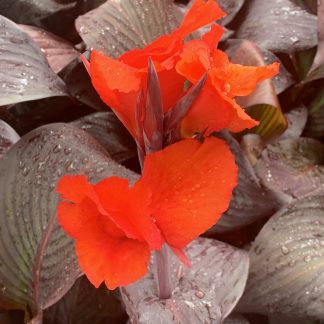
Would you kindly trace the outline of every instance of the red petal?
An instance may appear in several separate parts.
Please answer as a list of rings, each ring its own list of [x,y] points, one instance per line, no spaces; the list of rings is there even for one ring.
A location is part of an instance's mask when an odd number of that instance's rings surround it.
[[[181,54],[181,59],[177,62],[176,69],[179,74],[183,76],[191,82],[194,83],[198,81],[206,71],[206,70],[210,69],[211,65],[210,56],[210,49],[207,43],[201,40],[193,40],[188,42],[184,45],[183,50]]]
[[[113,289],[119,286],[126,285],[135,281],[146,274],[149,257],[149,249],[146,242],[141,242],[126,237],[124,231],[117,227],[113,221],[108,216],[103,214],[99,211],[103,208],[98,204],[97,199],[93,200],[86,194],[87,190],[91,185],[83,181],[83,187],[80,183],[85,177],[64,177],[60,184],[60,191],[65,198],[69,197],[79,201],[75,204],[64,202],[60,203],[57,210],[59,222],[65,231],[71,236],[76,239],[76,250],[80,266],[91,282],[97,287],[104,281],[109,289]],[[71,194],[71,190],[64,186],[68,183],[73,187],[77,187],[76,194]],[[79,202],[81,195],[84,198]]]
[[[90,64],[91,72],[91,77],[93,85],[103,101],[112,109],[134,138],[136,138],[135,107],[141,81],[142,74],[130,67],[118,61],[105,56],[99,52],[93,51],[91,55],[91,60]]]
[[[91,185],[88,181],[86,176],[82,175],[64,175],[59,181],[57,185],[56,190],[61,196],[62,198],[70,201],[77,204],[81,202],[85,197],[92,197],[95,201],[95,195],[93,189]]]
[[[209,134],[215,131],[220,131],[228,126],[233,116],[233,109],[222,97],[216,89],[212,87],[208,79],[199,96],[196,100],[181,124],[181,132],[184,137],[191,137],[194,133],[206,131]]]
[[[206,33],[202,36],[202,40],[207,44],[210,49],[211,50],[215,49],[218,45],[219,41],[220,41],[223,34],[224,33],[224,29],[220,25],[212,24],[211,27],[210,31]]]
[[[181,249],[192,240],[213,225],[228,207],[232,191],[236,184],[237,178],[237,169],[232,153],[224,141],[214,138],[207,138],[203,144],[193,139],[187,139],[172,145],[162,150],[147,156],[144,162],[143,175],[138,184],[153,191],[152,202],[152,215],[155,219],[167,242],[172,247]]]
[[[193,4],[187,13],[179,28],[178,32],[182,35],[185,36],[206,25],[225,16],[226,14],[218,5],[215,0],[195,0]]]
[[[81,268],[93,285],[97,288],[104,280],[108,289],[114,289],[120,286],[125,286],[137,280],[146,274],[150,254],[149,249],[146,243],[126,238],[115,238],[108,236],[98,223],[90,222],[85,233],[88,234],[81,239],[77,239],[76,244],[76,251],[79,263]]]
[[[152,193],[146,188],[136,186],[130,189],[128,185],[128,180],[115,177],[111,177],[104,180],[95,185],[95,190],[99,198],[100,204],[104,209],[109,217],[117,226],[123,230],[127,237],[147,242],[151,249],[160,249],[163,243],[163,239],[159,230],[151,217],[149,209]]]

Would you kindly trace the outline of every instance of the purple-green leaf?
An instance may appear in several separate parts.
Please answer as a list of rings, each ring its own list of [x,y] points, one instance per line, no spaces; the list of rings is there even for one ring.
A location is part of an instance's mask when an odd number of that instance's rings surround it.
[[[116,57],[129,50],[136,48],[141,48],[148,44],[160,35],[169,33],[179,25],[181,13],[171,0],[145,0],[144,2],[140,0],[109,0],[99,7],[77,18],[76,23],[76,27],[81,37],[86,44],[88,48],[93,48],[101,51],[110,56]]]
[[[26,24],[31,23],[35,24],[40,24],[40,20],[49,16],[59,11],[64,10],[71,8],[75,6],[76,2],[64,4],[54,0],[0,0],[0,14],[3,15],[17,23],[21,23]]]
[[[255,167],[256,173],[262,181],[263,185],[283,195],[287,201],[307,195],[316,190],[324,183],[324,145],[320,142],[316,140],[308,138],[296,138],[294,139],[287,139],[268,145],[262,153],[261,157]]]
[[[17,133],[10,125],[5,122],[1,120],[0,121],[0,157],[4,156],[6,152],[10,149],[12,145],[16,143],[20,138],[20,137]]]
[[[101,324],[105,323],[114,324],[119,324],[124,323],[127,317],[123,308],[121,301],[116,298],[117,293],[107,290],[106,286],[102,285],[97,289],[89,282],[85,276],[83,276],[77,280],[73,286],[62,299],[44,312],[44,323],[49,324],[65,324],[69,323],[86,324]]]
[[[136,156],[136,148],[133,140],[128,131],[127,131],[113,112],[98,112],[83,117],[70,123],[84,130],[97,140],[107,151],[112,158],[119,163],[125,162],[127,160]]]
[[[247,287],[238,307],[237,311],[259,313],[267,315],[273,314],[296,318],[310,318],[324,320],[323,300],[324,278],[324,195],[318,195],[303,198],[282,209],[269,220],[258,235],[250,248],[249,254],[251,263]]]
[[[242,151],[237,141],[230,134],[224,134],[222,135],[229,145],[235,157],[236,163],[239,169],[238,184],[234,190],[230,204],[228,209],[213,228],[209,230],[209,233],[230,231],[231,230],[242,227],[262,218],[271,215],[282,206],[282,201],[272,191],[262,187],[259,180],[255,174],[253,169],[250,163]]]
[[[58,224],[56,216],[56,208],[59,198],[55,190],[56,183],[63,174],[86,174],[92,181],[96,182],[106,177],[115,175],[125,177],[133,181],[137,178],[135,174],[119,165],[110,158],[104,148],[88,134],[78,128],[65,124],[51,124],[34,130],[23,137],[14,145],[0,161],[0,226],[1,230],[0,243],[0,305],[14,308],[29,309],[34,317],[43,310],[57,302],[70,288],[81,272],[76,259],[73,240],[66,235]]]
[[[19,25],[20,28],[31,37],[36,44],[40,47],[46,58],[50,66],[55,73],[59,73],[63,68],[74,60],[74,59],[79,57],[79,52],[75,50],[73,46],[69,43],[63,39],[43,29],[33,26],[23,25]]]
[[[317,42],[316,32],[317,28],[317,19],[315,15],[311,14],[290,0],[270,1],[250,0],[247,5],[246,15],[236,34],[236,38],[247,39],[254,42],[263,48],[276,52],[291,53],[316,46]]]
[[[26,33],[22,32],[16,24],[1,15],[0,17],[0,106],[5,105],[14,104],[20,102],[45,98],[55,96],[63,96],[67,95],[63,81],[51,70],[41,50]]]
[[[249,260],[245,251],[238,249],[219,241],[209,239],[199,238],[186,247],[186,252],[192,264],[192,268],[187,268],[183,265],[173,256],[171,270],[174,286],[172,298],[164,300],[159,300],[155,277],[155,269],[151,269],[147,276],[134,284],[121,288],[122,297],[131,322],[140,324],[161,323],[211,323],[220,324],[231,312],[243,293],[249,266]]]

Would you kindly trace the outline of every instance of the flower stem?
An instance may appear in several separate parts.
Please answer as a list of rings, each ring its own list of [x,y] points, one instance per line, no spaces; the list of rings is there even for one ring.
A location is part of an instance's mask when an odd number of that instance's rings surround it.
[[[170,275],[170,270],[169,253],[168,249],[166,245],[164,245],[161,249],[160,251],[156,251],[155,258],[157,270],[157,279],[158,283],[159,295],[160,299],[166,299],[171,298],[172,292],[172,285]]]

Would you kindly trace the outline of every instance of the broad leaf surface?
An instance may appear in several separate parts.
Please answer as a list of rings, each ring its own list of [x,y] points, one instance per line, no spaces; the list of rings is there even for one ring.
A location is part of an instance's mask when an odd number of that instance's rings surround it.
[[[150,323],[211,323],[220,324],[230,313],[240,298],[245,286],[249,265],[249,260],[246,252],[215,240],[198,238],[187,247],[186,252],[192,264],[192,268],[186,268],[173,257],[172,268],[175,289],[173,291],[172,298],[162,301],[158,298],[154,270],[153,268],[146,277],[131,285],[121,288],[122,297],[129,315],[132,321],[139,324]]]
[[[0,16],[0,106],[5,105],[14,104],[20,102],[45,98],[55,96],[62,96],[66,95],[64,84],[62,80],[51,70],[41,50],[28,35],[21,31],[17,25],[3,16]]]
[[[317,39],[316,35],[317,27],[317,20],[316,16],[310,13],[290,0],[275,0],[271,1],[249,0],[246,15],[236,34],[236,38],[247,39],[254,42],[263,48],[276,52],[292,53],[301,50],[313,47],[317,45]]]
[[[62,175],[79,173],[88,175],[91,180],[95,182],[106,177],[114,175],[135,179],[135,175],[112,160],[102,146],[84,131],[66,124],[51,124],[34,130],[26,135],[10,149],[0,163],[0,224],[1,231],[0,242],[0,283],[1,287],[0,296],[0,303],[4,306],[24,309],[28,308],[34,315],[58,301],[69,289],[80,274],[75,254],[73,241],[65,234],[57,223],[56,214],[56,208],[58,201],[58,196],[55,191],[56,182]]]
[[[300,138],[296,139],[286,139],[273,144],[269,144],[266,149],[262,152],[261,158],[257,163],[255,167],[256,172],[264,185],[269,188],[285,195],[291,199],[301,197],[310,193],[315,190],[324,183],[324,145],[320,142],[316,140],[308,138]]]
[[[324,281],[324,228],[323,224],[324,214],[324,195],[306,197],[284,208],[274,215],[263,228],[251,246],[249,254],[251,262],[249,277],[245,293],[238,308],[244,312],[255,312],[265,314],[280,314],[288,317],[324,319],[323,297]]]
[[[20,137],[17,133],[10,125],[5,122],[1,120],[0,121],[0,157],[4,156],[8,149],[20,139]]]
[[[133,48],[142,48],[160,35],[170,33],[180,23],[178,8],[174,5],[172,0],[109,0],[99,7],[79,17],[76,21],[76,27],[81,37],[86,44],[88,48],[93,48],[115,57]]]
[[[103,285],[97,289],[87,280],[85,276],[83,276],[77,280],[73,286],[62,299],[44,312],[44,323],[49,324],[64,324],[68,323],[87,324],[104,324],[102,323],[117,324],[124,323],[126,318],[121,301],[117,299],[115,292],[110,291]]]
[[[223,214],[221,218],[213,228],[209,230],[210,233],[215,232],[222,232],[232,230],[253,223],[253,222],[266,216],[270,216],[281,207],[281,203],[274,193],[266,189],[261,186],[259,180],[256,176],[250,163],[244,155],[238,143],[234,138],[227,134],[225,138],[235,156],[236,163],[239,169],[238,184],[234,190],[228,210]]]
[[[51,0],[0,0],[0,14],[5,16],[17,23],[39,23],[40,19],[47,17],[61,10],[72,8],[76,2],[71,3],[67,4],[59,3],[59,1]]]
[[[25,25],[20,25],[19,27],[32,38],[35,43],[40,47],[46,58],[50,66],[55,73],[59,72],[67,65],[73,60],[79,56],[79,52],[75,50],[73,46],[69,43],[63,39],[43,29],[37,27]]]
[[[97,112],[99,113],[94,113],[81,118],[71,123],[89,133],[91,135],[104,147],[113,159],[120,163],[125,161],[136,156],[136,146],[133,139],[128,132],[120,122],[113,112]]]

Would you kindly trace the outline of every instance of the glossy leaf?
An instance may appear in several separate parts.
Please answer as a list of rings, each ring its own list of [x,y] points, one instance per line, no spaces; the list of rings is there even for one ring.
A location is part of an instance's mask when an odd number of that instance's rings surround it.
[[[287,139],[268,145],[266,149],[262,152],[261,158],[256,164],[255,169],[264,186],[287,196],[287,200],[304,196],[317,189],[324,181],[324,145],[320,142],[316,140],[307,138],[300,138],[296,139]]]
[[[237,141],[230,134],[222,134],[224,138],[230,146],[235,158],[236,163],[239,169],[239,173],[238,184],[234,190],[229,208],[222,216],[216,225],[208,231],[210,233],[223,232],[239,228],[252,223],[257,220],[271,215],[281,207],[282,203],[278,197],[273,192],[262,187],[259,180],[256,176],[250,163],[244,155]]]
[[[324,319],[323,297],[324,281],[324,228],[323,224],[324,212],[323,208],[324,202],[324,196],[312,196],[301,199],[284,208],[274,215],[265,225],[252,244],[249,254],[251,263],[248,283],[238,309],[247,312],[255,312],[263,314],[281,314],[288,317]]]
[[[311,102],[308,107],[309,116],[306,127],[305,131],[305,135],[311,137],[320,137],[324,136],[324,98],[323,85],[319,86],[318,90],[314,96],[314,98]]]
[[[12,145],[16,143],[20,138],[20,137],[17,133],[10,125],[5,122],[1,120],[0,121],[0,157],[4,156],[6,152],[10,149]]]
[[[76,23],[76,27],[81,37],[89,48],[93,48],[111,56],[116,57],[129,50],[135,48],[142,48],[160,35],[169,33],[176,27],[180,21],[177,8],[171,0],[147,0],[144,2],[140,0],[109,0],[99,7],[77,18]]]
[[[210,322],[220,324],[230,313],[238,301],[243,292],[248,271],[249,263],[246,252],[221,242],[214,240],[198,238],[187,247],[186,252],[192,264],[191,268],[184,268],[174,256],[172,264],[172,271],[175,288],[172,295],[172,299],[162,300],[158,298],[154,269],[144,278],[134,284],[121,288],[122,297],[132,322],[141,323],[199,323]]]
[[[83,64],[79,59],[75,59],[60,72],[60,76],[64,81],[66,85],[69,95],[73,97],[78,101],[98,111],[103,111],[107,110],[107,105],[105,105],[91,84],[91,80]]]
[[[123,126],[113,112],[98,112],[85,116],[71,123],[89,133],[92,136],[105,148],[111,157],[115,160],[120,163],[124,162],[127,160],[136,156],[136,147],[134,142],[132,138],[128,132]]]
[[[317,21],[316,16],[311,14],[290,0],[271,1],[249,0],[246,15],[243,22],[240,26],[236,35],[237,38],[246,39],[254,42],[263,48],[276,52],[292,53],[301,50],[313,47],[317,45],[317,39],[316,35],[317,25]]]
[[[276,141],[291,138],[299,138],[303,132],[307,122],[308,114],[307,108],[303,106],[294,109],[285,114],[285,116],[287,120],[288,125],[286,130],[280,136]]]
[[[80,274],[75,254],[73,241],[65,234],[57,222],[56,215],[56,208],[59,198],[55,190],[57,180],[64,174],[84,173],[93,181],[97,181],[109,176],[115,175],[127,177],[134,181],[136,176],[109,158],[104,148],[90,136],[78,128],[63,124],[51,124],[34,130],[26,135],[10,149],[0,163],[0,224],[1,231],[0,242],[0,258],[1,262],[0,273],[0,304],[6,307],[27,309],[35,316],[59,300],[70,288]]]
[[[62,69],[72,61],[79,56],[79,52],[75,50],[73,46],[69,43],[63,39],[43,29],[33,26],[23,25],[18,26],[32,38],[35,43],[40,47],[46,58],[50,66],[55,73],[59,73]]]
[[[0,0],[0,14],[3,15],[17,23],[39,23],[40,20],[53,14],[61,10],[65,10],[74,7],[76,2],[65,4],[60,3],[54,0]]]
[[[62,299],[44,312],[44,323],[49,324],[64,324],[68,323],[87,324],[104,324],[102,323],[117,324],[124,323],[127,316],[124,311],[120,301],[116,297],[116,293],[107,290],[107,288],[103,285],[97,289],[87,280],[85,276],[83,276],[77,280],[73,286]]]
[[[62,96],[66,95],[64,84],[49,67],[45,58],[41,50],[32,40],[29,36],[20,30],[16,24],[4,17],[0,16],[0,83],[0,105],[7,105],[25,101],[40,99],[55,96]]]

